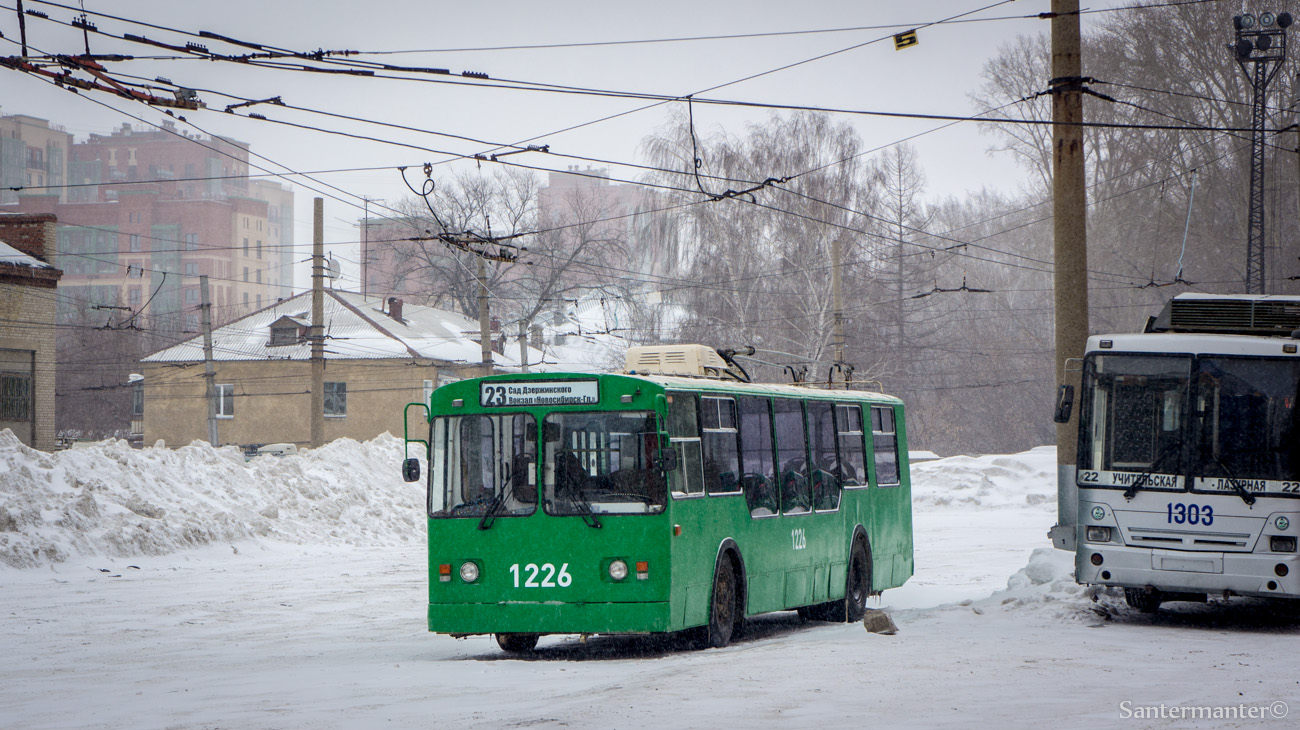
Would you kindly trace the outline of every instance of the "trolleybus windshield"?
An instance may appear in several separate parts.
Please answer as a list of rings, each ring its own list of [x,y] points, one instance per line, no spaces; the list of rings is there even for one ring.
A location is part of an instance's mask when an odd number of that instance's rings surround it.
[[[1090,356],[1085,369],[1079,474],[1080,486],[1124,488],[1130,492],[1165,489],[1217,493],[1300,495],[1300,413],[1295,406],[1300,393],[1300,359],[1231,356],[1164,356],[1120,353]]]
[[[542,468],[545,512],[551,515],[648,514],[661,512],[665,506],[666,486],[662,465],[656,463],[661,446],[655,415],[647,411],[615,411],[611,412],[570,412],[552,413],[545,416]]]
[[[495,414],[434,418],[431,428],[429,515],[434,518],[451,518],[458,517],[487,519],[527,515],[535,512],[537,501],[536,460],[536,421],[529,413]]]
[[[1300,412],[1295,408],[1300,380],[1300,362],[1295,359],[1230,357],[1215,356],[1198,359],[1194,406],[1197,452],[1193,489],[1197,491],[1300,494]]]
[[[1088,358],[1085,369],[1079,474],[1080,485],[1134,489],[1183,489],[1183,431],[1192,360],[1190,356],[1162,356],[1119,354],[1097,354]]]

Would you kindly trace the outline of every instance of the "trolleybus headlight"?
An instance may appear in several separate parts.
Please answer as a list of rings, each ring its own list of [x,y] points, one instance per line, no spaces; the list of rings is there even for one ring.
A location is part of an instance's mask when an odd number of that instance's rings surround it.
[[[616,581],[622,581],[628,576],[628,565],[622,560],[612,560],[609,565],[608,571],[611,578]]]
[[[1275,566],[1275,574],[1280,577],[1284,577],[1288,575],[1289,569],[1287,565],[1283,563],[1280,563]]]
[[[1111,528],[1103,526],[1088,526],[1086,530],[1086,539],[1089,542],[1104,543],[1111,541]]]
[[[478,579],[480,571],[478,566],[473,561],[466,561],[460,566],[459,573],[462,580],[467,583],[473,583]]]
[[[1093,553],[1090,557],[1090,561],[1093,565],[1098,566],[1103,565],[1103,556],[1099,553]]]
[[[1297,544],[1296,536],[1271,536],[1270,541],[1270,548],[1272,552],[1296,552]]]

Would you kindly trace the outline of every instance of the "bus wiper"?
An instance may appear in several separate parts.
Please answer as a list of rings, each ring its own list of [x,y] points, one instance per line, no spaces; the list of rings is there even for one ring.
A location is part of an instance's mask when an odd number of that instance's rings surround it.
[[[1181,445],[1177,448],[1169,449],[1161,452],[1153,462],[1150,468],[1139,476],[1121,495],[1127,500],[1132,500],[1139,490],[1149,482],[1153,476],[1170,456],[1174,454],[1178,454],[1181,450]]]
[[[478,530],[486,530],[490,529],[494,522],[496,514],[505,501],[505,491],[504,487],[493,499],[487,507],[478,525]]]
[[[591,508],[589,499],[580,487],[577,491],[578,500],[572,500],[575,507],[580,507],[582,511],[580,515],[584,522],[590,527],[600,529],[602,525],[594,512]]]
[[[1253,506],[1256,501],[1256,497],[1250,493],[1223,463],[1217,456],[1214,456],[1215,463],[1220,467],[1227,476],[1227,480],[1237,494],[1242,498],[1244,503],[1249,506]]]

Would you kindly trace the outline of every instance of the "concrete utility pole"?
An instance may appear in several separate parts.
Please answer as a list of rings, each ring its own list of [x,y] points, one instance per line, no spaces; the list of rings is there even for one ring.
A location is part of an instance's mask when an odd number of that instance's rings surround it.
[[[219,446],[217,412],[217,403],[218,395],[215,384],[215,377],[213,355],[211,311],[208,275],[200,275],[200,289],[203,335],[204,339],[203,346],[205,365],[205,378],[208,409],[208,436],[210,444],[215,447]]]
[[[1052,46],[1050,88],[1053,94],[1053,141],[1055,372],[1061,383],[1079,387],[1079,372],[1067,372],[1067,360],[1082,358],[1089,331],[1089,316],[1086,238],[1086,200],[1083,138],[1081,36],[1078,0],[1052,0],[1051,42]],[[1074,408],[1068,423],[1057,424],[1058,487],[1058,516],[1060,525],[1076,525],[1077,500],[1074,478],[1077,448],[1079,408]]]
[[[490,325],[489,305],[486,281],[486,263],[483,257],[478,257],[478,303],[481,344],[481,361],[484,375],[492,375],[492,355]]]
[[[528,354],[528,330],[526,321],[522,320],[519,323],[519,345],[521,372],[525,373],[529,372]]]
[[[324,395],[323,388],[325,367],[323,341],[323,292],[325,273],[323,221],[324,217],[323,198],[317,197],[314,201],[312,279],[312,318],[310,330],[311,354],[311,413],[310,418],[311,446],[316,449],[324,444]]]
[[[843,301],[841,268],[842,264],[842,247],[840,237],[836,235],[832,237],[831,247],[832,269],[833,324],[832,342],[834,365],[832,369],[832,378],[834,382],[844,382],[845,341],[843,319]]]

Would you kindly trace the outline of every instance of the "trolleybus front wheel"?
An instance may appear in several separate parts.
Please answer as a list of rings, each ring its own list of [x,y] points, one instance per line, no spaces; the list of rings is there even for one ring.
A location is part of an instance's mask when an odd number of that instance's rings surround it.
[[[718,562],[715,572],[715,580],[711,596],[709,624],[701,629],[700,642],[701,648],[720,648],[725,646],[731,641],[738,619],[737,612],[737,591],[733,567],[730,559],[724,556]]]
[[[1163,596],[1159,590],[1152,588],[1124,588],[1125,598],[1129,606],[1143,613],[1154,613],[1163,601]]]
[[[496,633],[495,637],[498,644],[502,650],[512,653],[528,653],[534,650],[538,642],[540,635],[535,633]]]

